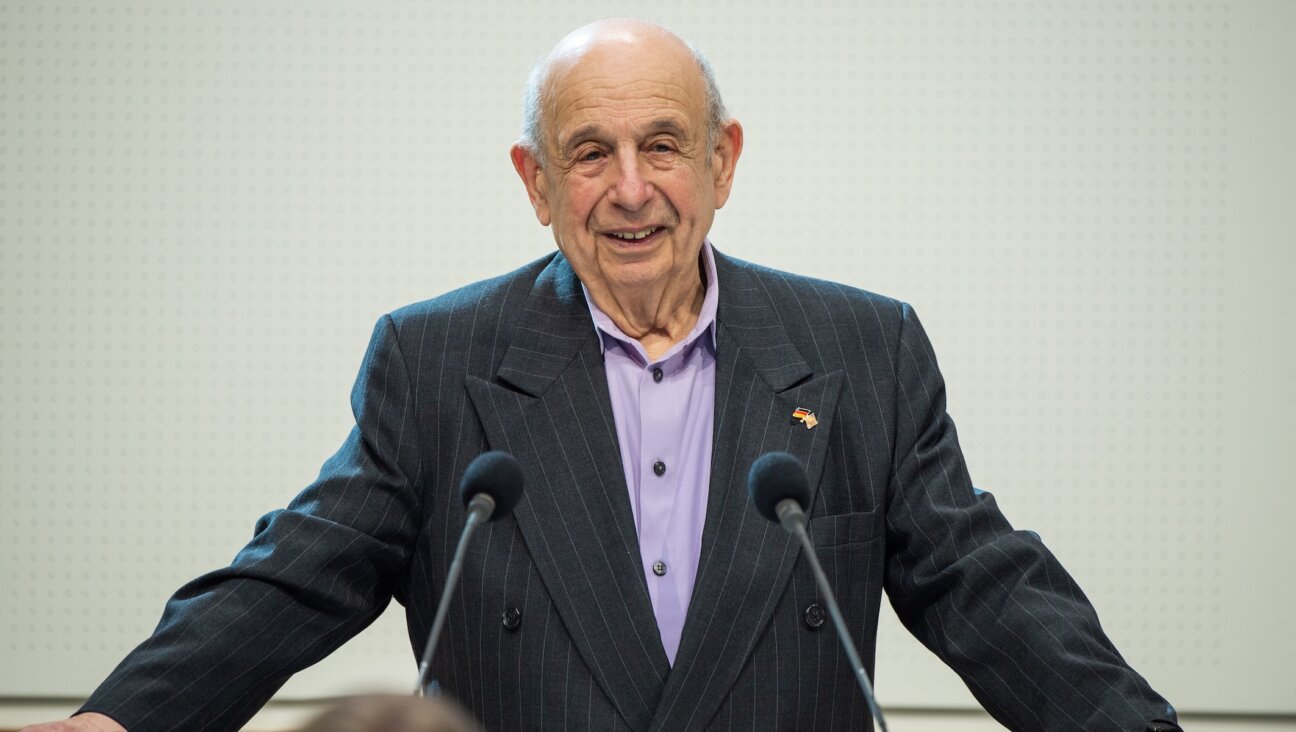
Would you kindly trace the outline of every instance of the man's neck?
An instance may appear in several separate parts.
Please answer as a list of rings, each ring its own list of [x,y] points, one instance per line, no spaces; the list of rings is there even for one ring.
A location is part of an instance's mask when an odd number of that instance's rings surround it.
[[[652,362],[670,350],[674,345],[688,336],[696,324],[705,298],[706,291],[700,272],[698,278],[658,293],[613,292],[590,290],[591,299],[625,335],[638,341]]]

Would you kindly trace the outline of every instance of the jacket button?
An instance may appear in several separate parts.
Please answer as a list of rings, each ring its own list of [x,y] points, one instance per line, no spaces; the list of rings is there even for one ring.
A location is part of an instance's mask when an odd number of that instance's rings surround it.
[[[809,628],[816,629],[822,626],[825,620],[825,611],[817,602],[807,607],[804,614],[804,621]]]
[[[662,380],[664,375],[663,370],[659,367],[655,367],[652,372],[652,377],[655,383],[660,383]]]
[[[502,625],[508,630],[512,631],[517,629],[520,625],[522,618],[522,613],[518,608],[511,606],[502,613]]]
[[[664,462],[659,460],[654,463],[653,468],[654,475],[661,476],[666,472],[666,466]]]

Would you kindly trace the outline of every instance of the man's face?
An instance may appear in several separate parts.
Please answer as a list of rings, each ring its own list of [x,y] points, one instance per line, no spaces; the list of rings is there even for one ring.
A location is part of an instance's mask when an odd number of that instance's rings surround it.
[[[698,254],[716,211],[727,199],[742,134],[736,122],[727,127],[713,148],[708,149],[705,88],[700,73],[687,49],[628,43],[598,44],[554,62],[545,99],[546,163],[541,169],[527,151],[515,147],[512,159],[527,186],[538,219],[544,225],[552,225],[558,246],[592,294],[616,297],[659,294],[672,286],[697,286]]]

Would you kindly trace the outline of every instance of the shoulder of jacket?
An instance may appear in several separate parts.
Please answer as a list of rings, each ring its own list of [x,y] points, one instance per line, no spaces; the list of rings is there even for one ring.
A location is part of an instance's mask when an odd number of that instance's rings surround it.
[[[751,283],[742,283],[738,286],[759,286],[770,294],[792,290],[799,292],[815,292],[832,302],[858,310],[869,310],[876,313],[879,318],[888,323],[903,320],[912,307],[904,301],[844,283],[789,272],[727,256],[725,260],[732,273],[736,273],[739,279],[750,278]],[[725,287],[725,280],[721,278],[721,287]]]

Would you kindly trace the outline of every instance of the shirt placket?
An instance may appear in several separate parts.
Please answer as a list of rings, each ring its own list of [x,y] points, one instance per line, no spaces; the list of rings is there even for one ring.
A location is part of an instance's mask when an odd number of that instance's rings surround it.
[[[680,432],[678,400],[671,398],[670,363],[651,364],[640,373],[639,385],[641,442],[639,473],[642,536],[640,536],[643,567],[654,608],[660,620],[663,614],[678,609],[679,600],[672,571],[671,544],[669,534],[672,525],[671,514],[674,507],[680,472],[678,462],[680,458]]]

